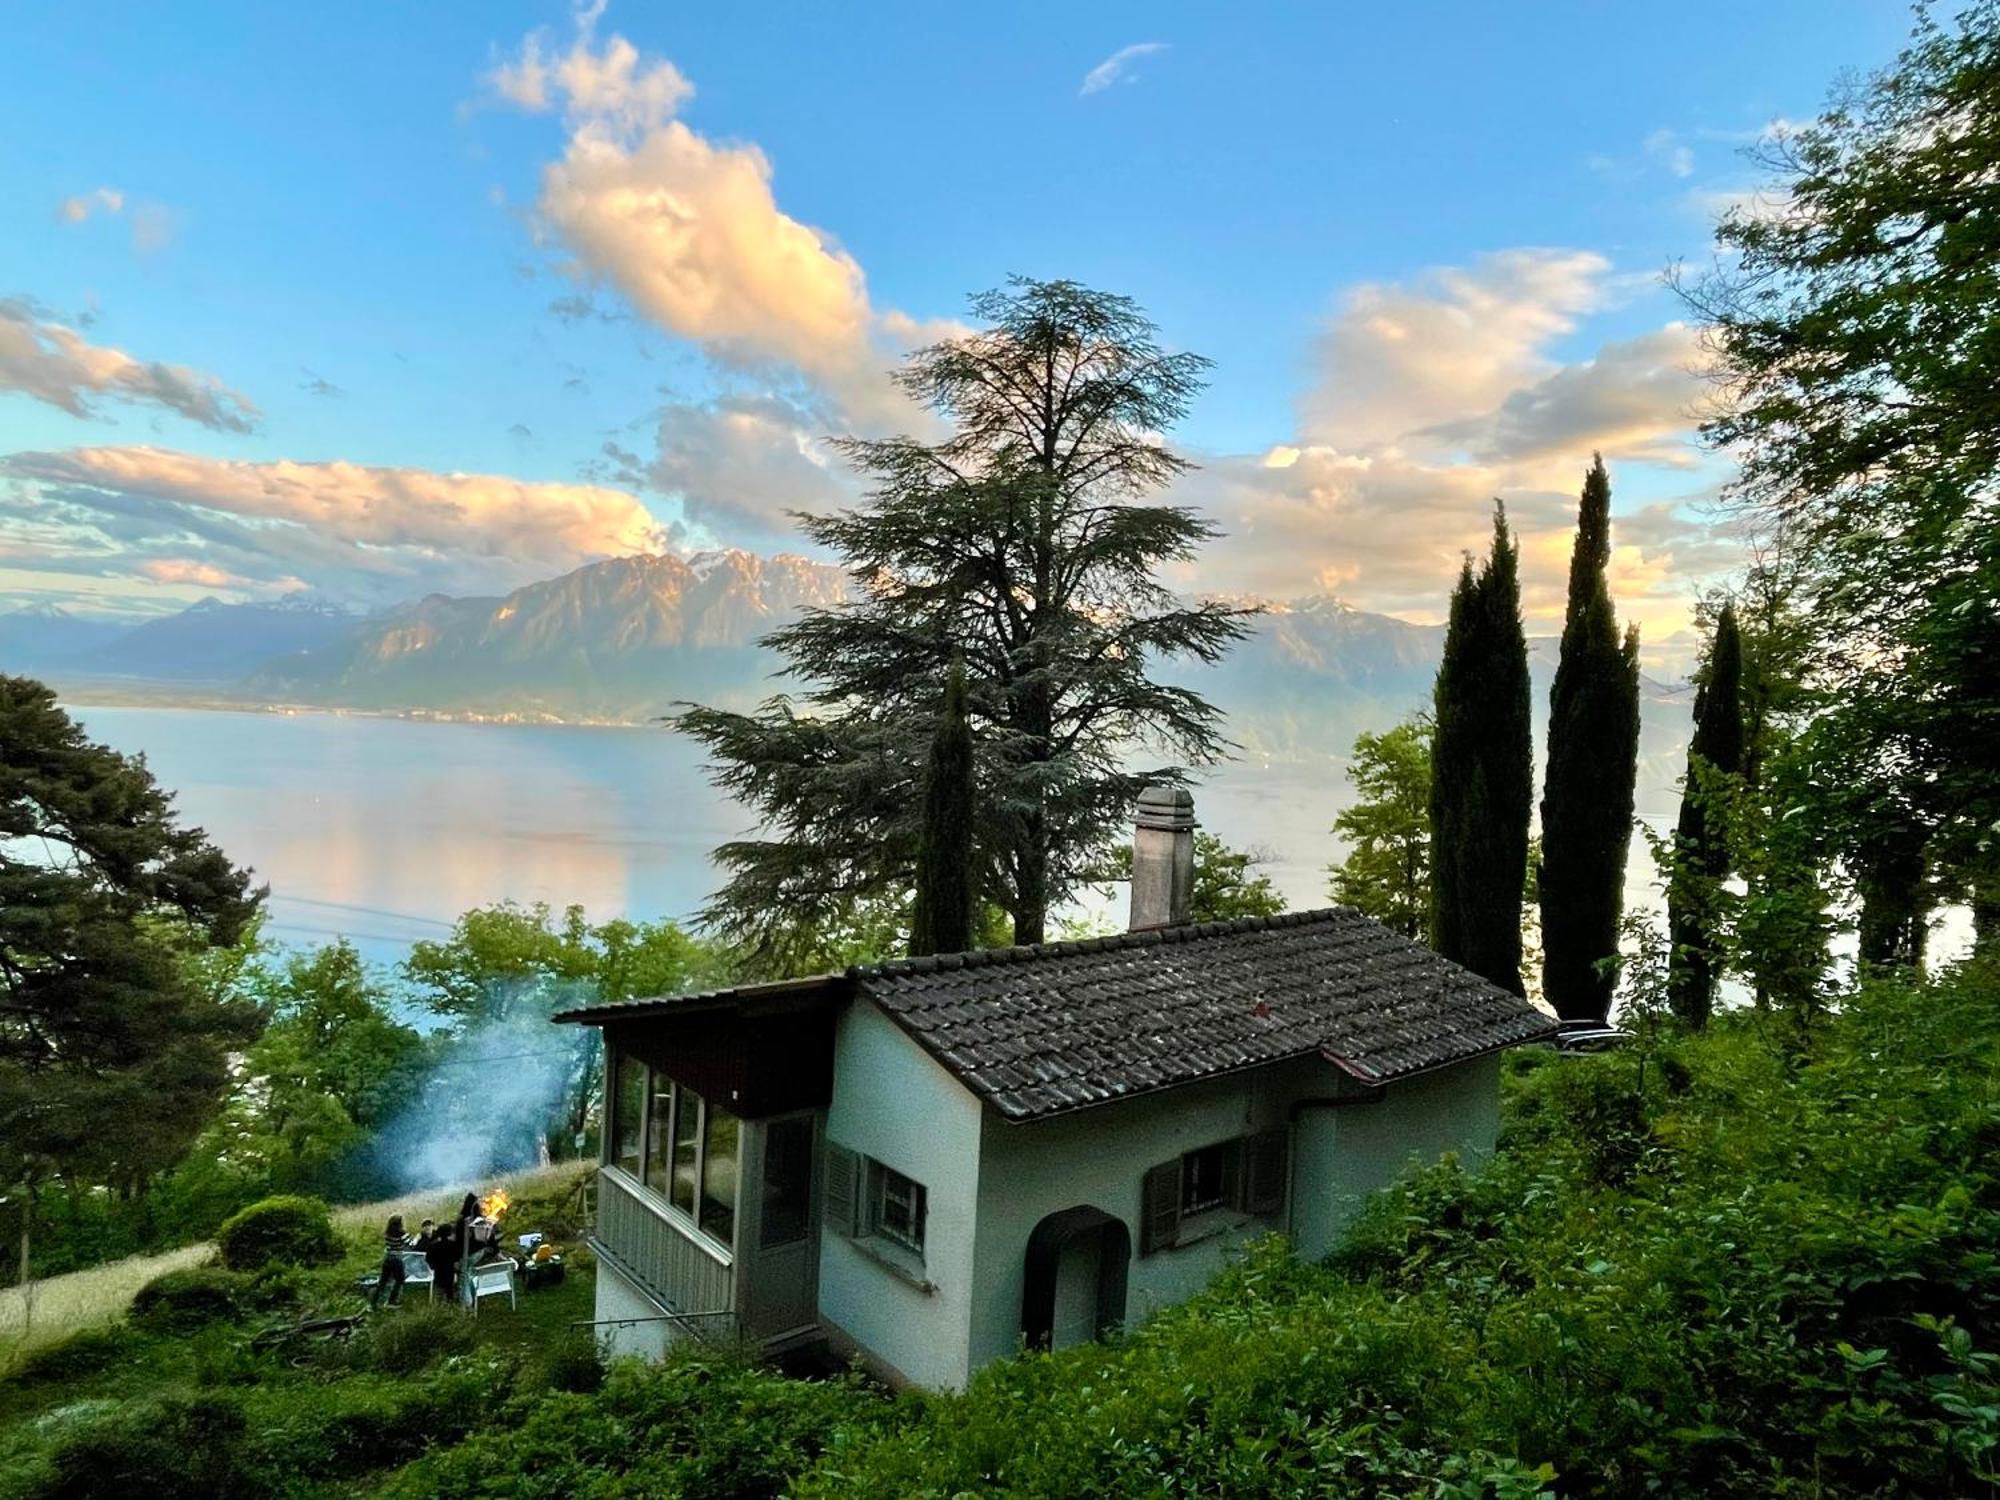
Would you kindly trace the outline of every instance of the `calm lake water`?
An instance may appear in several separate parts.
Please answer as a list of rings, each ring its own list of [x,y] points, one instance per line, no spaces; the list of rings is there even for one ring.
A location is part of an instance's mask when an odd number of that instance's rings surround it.
[[[461,724],[331,715],[87,706],[72,710],[92,736],[122,751],[142,753],[187,820],[204,827],[232,859],[251,865],[272,890],[270,933],[300,945],[348,935],[370,958],[393,962],[415,939],[438,936],[465,909],[504,899],[582,904],[592,918],[686,916],[716,884],[709,851],[752,826],[746,811],[707,786],[697,747],[664,729]],[[1196,792],[1202,824],[1235,846],[1260,846],[1273,856],[1268,870],[1294,906],[1324,904],[1324,867],[1336,852],[1328,826],[1349,792],[1338,764],[1319,770],[1230,765]]]

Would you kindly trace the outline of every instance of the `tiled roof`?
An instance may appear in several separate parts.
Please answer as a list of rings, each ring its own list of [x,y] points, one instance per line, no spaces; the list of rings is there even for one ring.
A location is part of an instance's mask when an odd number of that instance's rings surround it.
[[[900,961],[852,970],[848,978],[958,1078],[1011,1119],[1034,1119],[1297,1056],[1323,1055],[1366,1082],[1382,1083],[1553,1034],[1554,1022],[1536,1008],[1348,907],[1179,926],[1101,938]]]

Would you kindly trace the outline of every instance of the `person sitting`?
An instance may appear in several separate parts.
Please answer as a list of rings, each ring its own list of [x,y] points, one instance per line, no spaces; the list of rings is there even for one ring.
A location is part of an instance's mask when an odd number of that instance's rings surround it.
[[[387,1222],[384,1235],[385,1251],[376,1282],[370,1297],[370,1310],[378,1310],[386,1296],[389,1307],[398,1307],[407,1277],[407,1269],[402,1258],[402,1252],[419,1247],[405,1231],[404,1218],[400,1215],[392,1215]]]

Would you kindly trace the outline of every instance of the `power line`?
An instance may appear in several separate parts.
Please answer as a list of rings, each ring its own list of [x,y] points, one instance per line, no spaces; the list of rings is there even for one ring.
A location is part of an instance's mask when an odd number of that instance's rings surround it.
[[[275,893],[269,898],[273,903],[280,902],[353,912],[450,930],[453,924],[444,920],[382,908],[279,893]]]

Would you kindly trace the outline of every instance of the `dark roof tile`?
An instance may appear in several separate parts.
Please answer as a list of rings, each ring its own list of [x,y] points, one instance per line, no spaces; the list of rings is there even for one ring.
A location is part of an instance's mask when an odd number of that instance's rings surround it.
[[[1549,1035],[1555,1024],[1532,1006],[1346,907],[861,967],[849,972],[850,981],[973,1090],[1010,1118],[1031,1119],[1293,1057],[1322,1054],[1379,1083]]]

